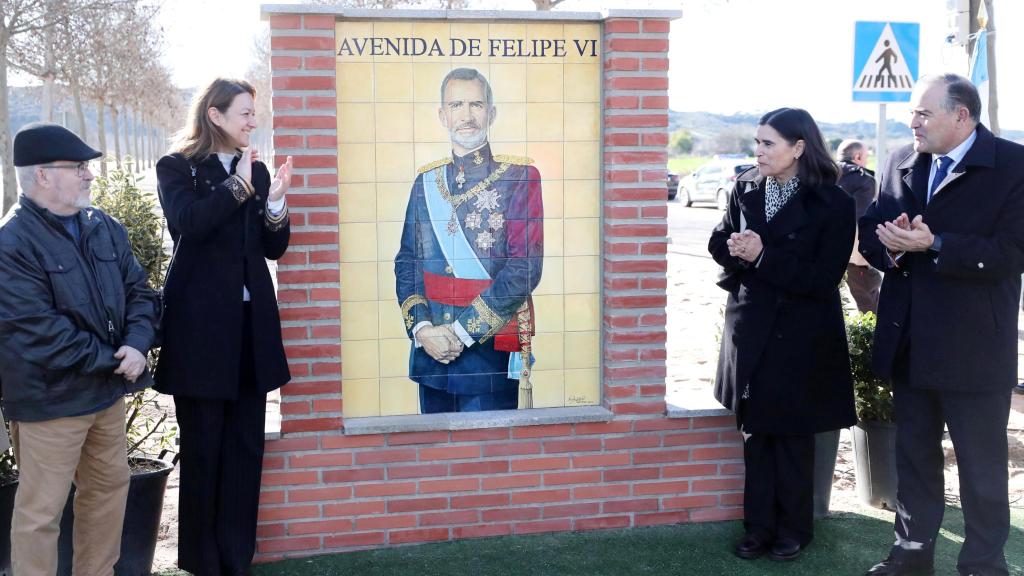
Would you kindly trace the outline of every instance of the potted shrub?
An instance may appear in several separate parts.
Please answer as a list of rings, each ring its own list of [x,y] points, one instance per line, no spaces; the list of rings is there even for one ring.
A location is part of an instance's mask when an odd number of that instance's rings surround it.
[[[121,548],[121,557],[115,568],[117,576],[139,576],[150,573],[155,550],[166,483],[174,464],[161,459],[170,447],[177,428],[167,423],[167,414],[157,393],[151,390],[144,390],[126,397],[126,416],[127,452],[132,473],[127,501]],[[93,203],[118,220],[127,228],[133,252],[148,273],[151,287],[162,286],[164,261],[162,217],[158,213],[155,199],[139,189],[129,161],[125,170],[114,170],[107,178],[97,178],[93,184]],[[18,477],[12,451],[0,454],[0,576],[10,575],[10,526]],[[61,522],[58,564],[58,576],[71,576],[73,510],[71,505],[74,492],[72,487]],[[150,367],[154,363],[159,350],[153,350],[149,357]]]
[[[895,435],[894,412],[891,383],[876,377],[871,368],[872,348],[876,319],[872,312],[847,315],[846,325],[850,354],[858,422],[853,429],[853,440],[857,493],[861,501],[873,507],[895,510],[897,483],[895,457]]]

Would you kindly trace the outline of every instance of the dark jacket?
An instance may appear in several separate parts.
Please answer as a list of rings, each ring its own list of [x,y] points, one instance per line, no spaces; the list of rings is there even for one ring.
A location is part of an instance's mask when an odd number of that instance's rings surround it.
[[[98,209],[88,208],[78,214],[81,237],[79,245],[54,215],[23,195],[0,225],[0,372],[4,415],[15,421],[39,421],[91,413],[108,407],[124,395],[147,387],[153,382],[147,371],[132,384],[113,372],[121,364],[113,355],[124,344],[146,355],[155,336],[156,296],[147,284],[147,274],[133,255],[125,227]]]
[[[880,196],[860,221],[860,251],[871,264],[886,272],[881,290],[873,355],[873,367],[881,377],[890,377],[898,353],[909,350],[909,384],[915,387],[954,390],[1004,390],[1017,384],[1017,321],[1024,253],[1024,147],[999,138],[979,124],[976,141],[926,206],[931,154],[918,154],[908,145],[892,154],[881,176]],[[912,219],[919,214],[941,241],[941,252],[908,253],[900,259],[898,268],[891,269],[887,252],[875,234],[877,224],[894,219],[904,212]]]
[[[275,290],[265,259],[275,260],[285,254],[291,230],[287,219],[276,225],[269,221],[266,206],[271,179],[267,168],[260,162],[253,163],[252,182],[256,192],[251,198],[237,197],[227,185],[229,177],[216,155],[191,163],[178,153],[162,157],[156,167],[159,196],[176,250],[165,283],[164,339],[156,372],[157,391],[190,397],[234,400],[239,390],[239,367],[243,338],[252,338],[257,390],[267,392],[284,385],[290,378],[282,340]],[[250,291],[252,332],[243,335],[243,284]],[[193,165],[197,169],[194,178],[190,170]]]
[[[876,183],[873,171],[851,162],[839,161],[841,173],[838,185],[854,198],[856,205],[856,214],[858,218],[864,214],[870,204],[874,201],[876,194]]]
[[[754,168],[738,176],[725,217],[713,232],[709,244],[710,254],[723,267],[718,284],[728,293],[714,395],[727,408],[739,412],[741,397],[749,383],[749,396],[739,417],[745,431],[753,433],[807,434],[850,426],[855,422],[853,391],[843,313],[838,289],[852,246],[855,231],[854,200],[836,186],[804,187],[780,209],[771,222],[766,222],[764,179]],[[741,231],[741,213],[747,227],[760,234],[765,250],[758,266],[729,255],[726,241],[732,233]]]

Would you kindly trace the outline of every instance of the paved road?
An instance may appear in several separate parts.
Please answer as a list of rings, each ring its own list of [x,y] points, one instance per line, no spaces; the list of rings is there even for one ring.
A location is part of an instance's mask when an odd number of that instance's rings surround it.
[[[707,243],[711,231],[721,220],[723,213],[710,205],[698,205],[686,207],[677,199],[668,202],[668,232],[671,239],[670,251],[675,253],[703,257],[709,257],[707,253]]]

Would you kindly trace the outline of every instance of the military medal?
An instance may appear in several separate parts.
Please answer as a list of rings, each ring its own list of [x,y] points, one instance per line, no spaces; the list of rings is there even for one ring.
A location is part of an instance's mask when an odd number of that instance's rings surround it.
[[[475,150],[477,151],[474,151],[474,156],[473,163],[478,166],[482,164],[484,162],[484,158],[480,154],[479,150]]]
[[[461,190],[466,182],[466,178],[463,166],[459,166],[458,173],[456,176],[455,180],[459,189]]]

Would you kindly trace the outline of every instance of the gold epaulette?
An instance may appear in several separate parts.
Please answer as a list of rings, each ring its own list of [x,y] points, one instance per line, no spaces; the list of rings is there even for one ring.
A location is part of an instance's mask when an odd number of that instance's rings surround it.
[[[452,158],[450,157],[443,158],[427,164],[421,167],[417,171],[417,173],[420,174],[430,171],[438,167],[443,166],[452,162]]]
[[[523,156],[508,155],[504,154],[500,154],[493,157],[498,163],[506,163],[516,165],[531,165],[535,162],[531,158]]]

